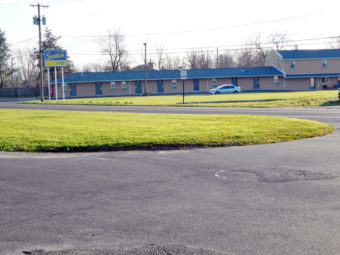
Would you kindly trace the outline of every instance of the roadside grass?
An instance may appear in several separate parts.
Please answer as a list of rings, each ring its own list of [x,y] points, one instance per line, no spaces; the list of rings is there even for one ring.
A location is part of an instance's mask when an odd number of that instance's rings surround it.
[[[324,135],[335,130],[332,126],[313,121],[278,117],[238,115],[225,115],[143,114],[95,112],[82,112],[31,110],[8,110],[2,109],[0,113],[0,151],[64,152],[147,149],[176,149],[196,147],[227,146],[256,144],[273,143]]]
[[[280,101],[252,102],[237,102],[215,103],[204,103],[186,104],[183,106],[200,106],[223,107],[293,107],[333,106],[336,105],[340,105],[337,95],[338,91],[332,90],[334,91],[312,91],[294,92],[246,93],[235,94],[213,95],[185,95],[185,102],[196,102],[238,100],[250,100],[273,99],[284,99]],[[89,98],[69,99],[56,101],[54,100],[49,101],[47,99],[44,104],[69,104],[92,105],[106,105],[129,106],[182,106],[182,95],[176,95],[174,96],[144,96],[130,97],[111,97]],[[42,103],[39,101],[27,101],[21,103]]]

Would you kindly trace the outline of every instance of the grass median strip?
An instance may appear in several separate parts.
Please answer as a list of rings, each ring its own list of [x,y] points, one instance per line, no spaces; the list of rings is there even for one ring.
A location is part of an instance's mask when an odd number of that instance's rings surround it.
[[[56,152],[118,150],[147,149],[175,149],[195,147],[225,146],[273,143],[324,135],[333,131],[333,126],[313,121],[276,117],[240,115],[221,115],[145,114],[94,112],[76,112],[33,110],[0,110],[0,151],[46,151]]]
[[[46,100],[44,104],[68,104],[91,105],[142,106],[201,106],[224,107],[300,107],[323,106],[327,106],[340,105],[338,97],[337,91],[333,90],[334,91],[313,91],[291,92],[251,93],[230,94],[218,95],[185,95],[185,102],[197,102],[192,104],[186,103],[185,105],[181,104],[182,100],[182,96],[178,95],[166,96],[149,96],[145,97],[141,96],[133,97],[110,97],[88,98],[84,98],[60,100],[57,101],[53,100],[50,101]],[[22,103],[42,103],[38,100],[34,101],[28,101]],[[269,101],[272,99],[279,99],[281,100]],[[217,103],[213,101],[219,101]]]

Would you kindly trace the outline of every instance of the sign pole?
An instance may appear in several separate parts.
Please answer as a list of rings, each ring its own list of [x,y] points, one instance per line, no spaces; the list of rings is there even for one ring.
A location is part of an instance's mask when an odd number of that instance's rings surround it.
[[[184,105],[184,79],[182,79],[183,83],[182,88],[183,86],[183,92],[182,90],[183,94],[182,92],[183,102]]]
[[[62,90],[63,100],[65,100],[65,90],[64,75],[64,67],[62,67]]]
[[[57,84],[58,86],[57,81],[57,69],[58,68],[54,67],[55,77],[55,99],[58,100],[58,93]]]
[[[185,96],[185,85],[184,87],[185,80],[187,77],[187,72],[186,70],[182,70],[182,68],[180,68],[180,75],[183,82],[182,88],[182,92],[183,104],[185,103],[185,98],[184,100]]]
[[[50,84],[50,71],[48,67],[47,70],[47,74],[48,78],[47,76],[48,80],[48,98],[50,102],[51,99]]]

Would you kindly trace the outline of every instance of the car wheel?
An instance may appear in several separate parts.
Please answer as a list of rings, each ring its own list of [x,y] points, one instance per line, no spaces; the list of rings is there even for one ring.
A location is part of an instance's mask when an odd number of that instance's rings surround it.
[[[239,92],[237,91],[232,92],[235,94],[236,94]]]
[[[216,91],[215,94],[220,94],[220,92],[218,91]]]

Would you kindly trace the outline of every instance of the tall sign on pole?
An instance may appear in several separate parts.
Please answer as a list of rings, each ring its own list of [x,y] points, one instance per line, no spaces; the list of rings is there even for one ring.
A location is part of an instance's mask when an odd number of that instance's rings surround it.
[[[42,64],[43,62],[41,42],[41,23],[43,23],[43,25],[46,25],[46,19],[45,17],[41,18],[40,12],[40,8],[48,8],[48,5],[40,5],[39,3],[36,5],[31,4],[30,6],[39,8],[38,9],[38,17],[34,17],[33,20],[34,24],[37,25],[38,25],[39,33],[39,56],[40,74],[40,86],[41,102],[45,101],[44,100],[44,93],[43,74],[43,66]]]
[[[60,50],[50,49],[44,51],[44,66],[49,69],[50,67],[54,67],[55,77],[55,96],[56,100],[58,100],[58,96],[57,85],[58,85],[57,80],[57,67],[62,67],[62,91],[63,99],[65,99],[65,95],[64,90],[65,90],[64,85],[64,69],[63,67],[67,66],[67,51],[65,50]]]

